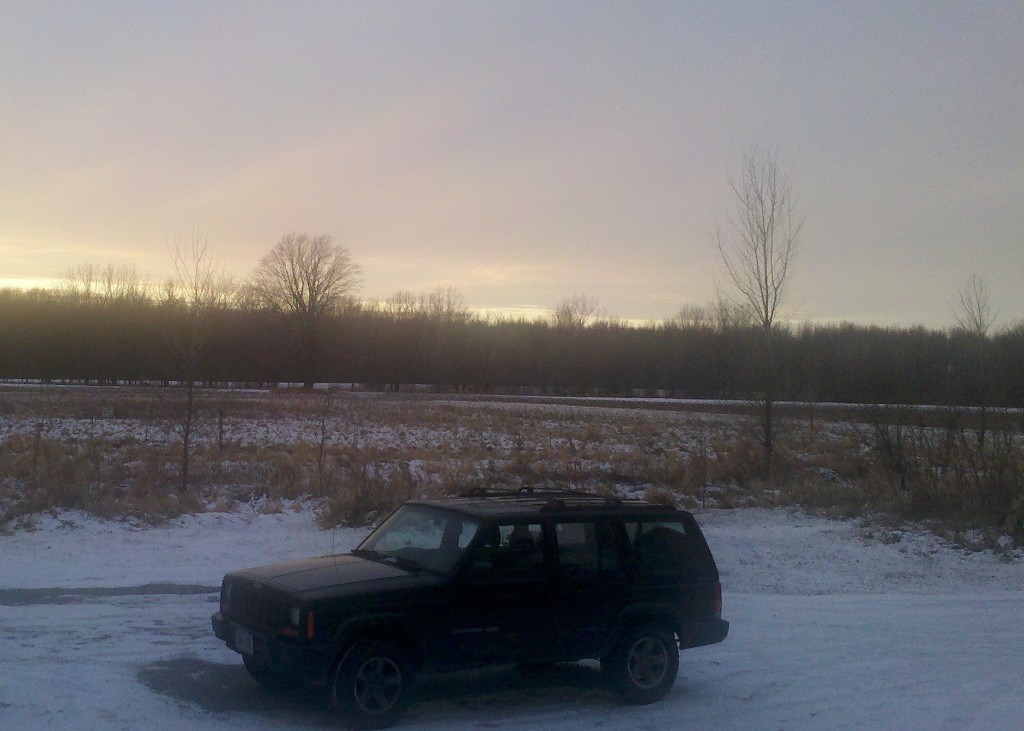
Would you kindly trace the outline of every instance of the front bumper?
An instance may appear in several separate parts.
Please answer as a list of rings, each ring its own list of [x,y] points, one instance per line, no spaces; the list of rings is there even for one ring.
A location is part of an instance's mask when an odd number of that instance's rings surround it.
[[[210,616],[214,634],[232,650],[241,654],[247,654],[237,646],[238,631],[242,630],[252,636],[252,655],[269,668],[282,674],[310,684],[324,684],[336,658],[333,647],[322,645],[301,643],[282,637],[276,637],[257,632],[227,618],[219,611]]]
[[[719,643],[727,637],[730,625],[728,621],[719,619],[690,623],[680,637],[680,648],[685,649]]]

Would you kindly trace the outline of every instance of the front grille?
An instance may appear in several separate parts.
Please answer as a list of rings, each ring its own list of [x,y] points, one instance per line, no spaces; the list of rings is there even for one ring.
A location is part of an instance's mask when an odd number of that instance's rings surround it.
[[[228,609],[229,616],[241,624],[254,629],[269,632],[275,631],[287,623],[291,605],[285,600],[276,596],[264,588],[243,583],[235,583],[232,588],[231,598]]]

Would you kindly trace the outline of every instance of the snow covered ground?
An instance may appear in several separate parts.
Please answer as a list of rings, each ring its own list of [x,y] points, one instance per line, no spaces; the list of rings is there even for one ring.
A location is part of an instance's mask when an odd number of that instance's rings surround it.
[[[872,529],[857,521],[830,521],[787,510],[708,511],[698,515],[720,566],[725,590],[725,616],[733,625],[723,644],[684,652],[676,685],[666,700],[648,707],[622,707],[602,684],[594,664],[560,666],[546,676],[525,678],[508,668],[424,678],[401,728],[657,729],[692,728],[753,729],[1020,729],[1024,714],[1024,557],[962,552],[921,531]],[[337,726],[318,695],[304,692],[288,697],[265,695],[246,675],[237,657],[212,636],[209,623],[221,574],[232,568],[349,549],[366,533],[358,530],[319,531],[312,511],[296,503],[280,514],[263,514],[257,505],[237,513],[188,516],[159,529],[100,521],[73,512],[40,519],[37,531],[0,536],[0,729],[283,729]]]

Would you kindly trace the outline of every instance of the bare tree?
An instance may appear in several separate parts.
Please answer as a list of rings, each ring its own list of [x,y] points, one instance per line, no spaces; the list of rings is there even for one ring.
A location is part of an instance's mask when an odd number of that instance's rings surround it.
[[[802,217],[796,213],[789,176],[780,167],[777,153],[764,152],[755,146],[744,153],[740,177],[729,181],[736,205],[725,232],[719,227],[712,235],[712,243],[720,259],[734,302],[750,308],[754,322],[762,332],[762,352],[758,360],[758,376],[761,404],[759,436],[764,452],[764,472],[767,479],[771,478],[775,437],[773,408],[775,397],[777,368],[774,344],[778,312],[790,279],[790,269],[797,252],[797,238],[803,223]]]
[[[419,300],[414,293],[406,290],[400,290],[377,304],[379,311],[397,320],[411,319],[417,315],[419,311]]]
[[[454,285],[439,285],[425,297],[425,308],[429,317],[437,322],[448,324],[465,321],[469,317],[469,313],[464,303],[462,293]]]
[[[95,265],[90,263],[83,263],[68,268],[63,273],[55,288],[57,295],[82,302],[90,302],[98,289],[99,274]]]
[[[996,320],[996,315],[991,304],[990,292],[986,283],[976,275],[972,275],[958,290],[958,303],[955,309],[955,318],[958,326],[963,330],[978,337],[987,338]]]
[[[424,339],[424,351],[427,357],[434,384],[436,390],[440,390],[447,379],[449,386],[457,377],[453,366],[457,335],[460,325],[468,321],[470,313],[464,304],[462,293],[454,286],[439,284],[435,289],[421,296],[419,302],[421,311],[426,315],[423,329]]]
[[[110,265],[104,268],[100,274],[100,283],[104,300],[108,302],[143,301],[147,296],[147,288],[140,278],[134,265],[128,264],[117,267]]]
[[[552,321],[555,327],[573,329],[583,329],[601,314],[598,301],[594,298],[580,294],[562,300],[555,307],[552,313]]]
[[[972,275],[958,290],[958,300],[954,314],[958,327],[968,336],[973,358],[975,371],[973,380],[975,391],[974,398],[978,413],[977,441],[979,449],[984,449],[988,429],[987,408],[990,395],[990,363],[991,357],[990,334],[996,320],[996,314],[992,306],[990,292],[986,283],[976,275]]]
[[[676,315],[670,320],[670,324],[685,329],[711,329],[712,318],[708,308],[692,303],[685,303],[679,309]]]
[[[722,333],[751,327],[753,321],[749,305],[744,302],[737,302],[721,297],[702,306],[690,303],[682,305],[671,322],[677,326],[686,329],[694,329],[711,330]]]
[[[733,301],[720,296],[716,301],[709,303],[708,308],[714,327],[719,333],[723,333],[750,328],[754,326],[753,312],[750,306],[744,302]]]
[[[141,301],[147,298],[147,287],[140,279],[135,266],[128,264],[116,267],[112,265],[100,268],[90,263],[82,263],[66,269],[55,287],[56,293],[60,296],[83,303],[96,302],[110,303],[128,301]]]
[[[317,447],[317,459],[316,464],[318,497],[326,496],[328,485],[333,475],[329,465],[328,444],[332,433],[331,420],[333,416],[334,396],[333,392],[329,389],[325,391],[319,417],[319,435]]]
[[[168,363],[181,396],[175,407],[175,429],[181,441],[180,483],[183,494],[189,490],[190,459],[194,432],[199,418],[200,406],[197,388],[211,347],[211,320],[216,311],[225,307],[230,301],[233,283],[220,266],[215,264],[208,254],[206,238],[194,230],[188,243],[178,241],[169,247],[176,274],[166,285],[166,306],[169,310]]]
[[[303,233],[292,233],[283,237],[260,262],[252,276],[252,292],[262,305],[293,319],[304,358],[304,386],[312,389],[319,366],[323,323],[328,316],[338,311],[347,303],[358,286],[360,279],[360,268],[352,259],[347,247],[335,244],[329,234],[311,237]]]

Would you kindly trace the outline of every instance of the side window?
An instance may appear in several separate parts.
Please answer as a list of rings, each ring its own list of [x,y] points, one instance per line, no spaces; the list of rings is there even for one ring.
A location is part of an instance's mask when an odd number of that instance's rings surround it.
[[[647,577],[679,577],[686,573],[689,568],[691,549],[690,539],[682,522],[670,521],[644,523],[627,523],[626,528],[640,574]]]
[[[484,542],[476,551],[470,566],[470,580],[476,583],[530,582],[543,579],[545,575],[543,544],[543,530],[541,524],[517,523],[499,526],[491,531]]]
[[[568,522],[556,524],[555,533],[558,550],[558,563],[561,576],[566,580],[586,579],[603,575],[621,573],[622,569],[618,554],[615,531],[609,523],[600,522]]]

